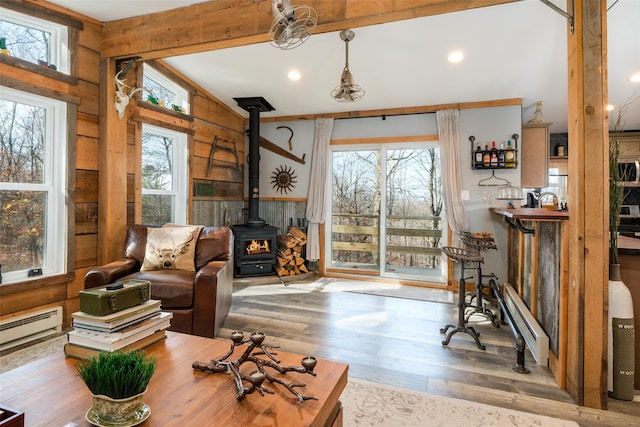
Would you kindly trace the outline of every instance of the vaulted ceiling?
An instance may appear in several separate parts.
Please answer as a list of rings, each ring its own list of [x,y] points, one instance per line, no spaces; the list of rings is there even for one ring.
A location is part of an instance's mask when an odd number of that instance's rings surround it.
[[[330,97],[330,92],[339,82],[345,59],[345,46],[338,34],[343,27],[326,27],[301,46],[285,51],[273,47],[262,37],[255,37],[258,43],[177,55],[171,52],[184,53],[178,48],[166,51],[166,62],[244,116],[246,112],[235,105],[234,97],[263,96],[277,109],[262,116],[288,116],[407,107],[514,98],[522,98],[523,123],[532,118],[537,101],[542,101],[545,121],[553,122],[552,132],[567,132],[567,19],[540,1],[526,0],[430,16],[424,16],[385,23],[353,27],[355,38],[349,45],[349,65],[355,79],[366,91],[365,98],[355,103],[338,103]],[[640,95],[640,83],[629,82],[630,74],[640,72],[640,0],[608,0],[608,55],[609,103],[619,106]],[[94,2],[71,0],[50,0],[55,3],[102,21],[117,25],[120,20],[202,2],[194,0],[112,1]],[[640,99],[629,106],[625,115],[625,130],[640,129]],[[464,51],[464,61],[454,64],[446,61],[451,50]],[[239,28],[248,17],[239,13],[228,26]],[[271,17],[270,1],[263,1],[254,6]],[[302,77],[297,81],[288,80],[287,75],[292,68],[298,70]],[[554,4],[566,11],[565,1],[553,0]],[[292,0],[292,4],[304,4],[306,0]],[[433,0],[437,7],[445,1]],[[221,7],[226,2],[212,2]],[[189,21],[188,15],[177,18]]]

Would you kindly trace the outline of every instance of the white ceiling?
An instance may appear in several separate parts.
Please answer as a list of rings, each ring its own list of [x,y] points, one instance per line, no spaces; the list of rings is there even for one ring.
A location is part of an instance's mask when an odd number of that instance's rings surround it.
[[[345,59],[345,47],[337,32],[312,35],[306,43],[292,50],[283,51],[265,43],[168,58],[168,63],[245,117],[247,113],[233,101],[234,97],[263,96],[275,107],[275,111],[261,114],[266,117],[406,107],[511,98],[523,98],[523,123],[532,118],[537,100],[543,102],[544,119],[553,123],[551,132],[567,132],[567,84],[566,19],[538,0],[526,0],[514,3],[354,29],[356,36],[349,46],[349,65],[356,82],[366,90],[365,98],[355,103],[339,103],[330,98],[330,92],[339,82]],[[609,102],[617,107],[640,95],[640,83],[630,83],[629,77],[640,68],[640,0],[609,0],[608,25],[608,52]],[[50,0],[55,3],[105,22],[179,7],[200,2],[196,0],[152,0],[122,1]],[[640,99],[629,106],[625,114],[625,130],[640,129]],[[463,50],[465,57],[461,63],[451,64],[446,59],[449,52],[455,49]],[[303,76],[297,83],[287,79],[287,72],[295,67]],[[564,9],[564,0],[555,0],[556,5]],[[292,0],[293,4],[304,4],[304,0]]]

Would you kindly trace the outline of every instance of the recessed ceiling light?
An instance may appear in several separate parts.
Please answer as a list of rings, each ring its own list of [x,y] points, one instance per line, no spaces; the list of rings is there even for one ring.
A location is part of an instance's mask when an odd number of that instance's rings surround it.
[[[640,72],[637,72],[630,77],[630,81],[635,83],[640,82]]]
[[[453,63],[460,62],[464,57],[464,55],[462,51],[452,51],[448,56],[448,61]]]
[[[299,80],[301,77],[301,75],[299,71],[295,70],[291,70],[290,72],[289,70],[288,77],[289,79],[295,81]]]
[[[613,111],[615,107],[612,105],[610,104],[606,106],[606,110],[609,111]]]

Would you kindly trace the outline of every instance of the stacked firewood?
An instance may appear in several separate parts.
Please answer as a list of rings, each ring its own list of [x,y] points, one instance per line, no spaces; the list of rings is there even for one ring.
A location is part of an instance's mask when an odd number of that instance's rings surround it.
[[[307,236],[305,232],[294,226],[292,226],[286,234],[278,236],[277,261],[275,268],[278,276],[291,276],[309,272],[305,265],[305,260],[302,255],[303,247],[307,241]]]

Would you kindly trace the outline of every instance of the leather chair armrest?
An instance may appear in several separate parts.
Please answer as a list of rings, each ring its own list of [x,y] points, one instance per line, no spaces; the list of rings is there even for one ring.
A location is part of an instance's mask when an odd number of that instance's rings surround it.
[[[228,261],[211,261],[200,269],[197,274],[195,280],[193,327],[193,334],[208,337],[214,337],[219,328],[230,309],[233,284],[233,265]]]
[[[91,270],[85,275],[85,289],[101,286],[105,286],[116,281],[120,278],[138,271],[140,267],[139,262],[133,258],[123,258],[123,259],[112,262],[103,266],[98,267]]]

